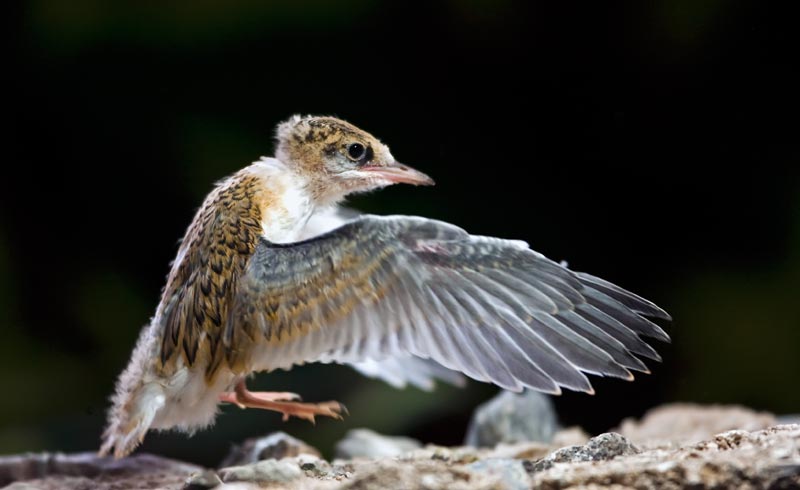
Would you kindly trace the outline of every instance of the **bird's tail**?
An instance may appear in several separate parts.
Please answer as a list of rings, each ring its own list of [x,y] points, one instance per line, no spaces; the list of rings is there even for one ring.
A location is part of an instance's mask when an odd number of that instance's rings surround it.
[[[163,386],[155,381],[147,381],[151,346],[152,346],[150,330],[147,326],[143,331],[135,348],[128,366],[122,373],[117,381],[115,393],[111,399],[112,405],[108,413],[108,423],[103,435],[103,440],[99,453],[102,457],[111,453],[116,458],[121,458],[131,453],[142,441],[158,412],[164,405],[166,399]]]

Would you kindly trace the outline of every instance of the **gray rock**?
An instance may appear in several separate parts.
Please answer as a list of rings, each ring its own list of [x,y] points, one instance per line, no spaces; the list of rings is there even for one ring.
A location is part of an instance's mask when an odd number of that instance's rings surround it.
[[[293,457],[303,454],[309,454],[317,457],[321,456],[320,452],[315,448],[298,439],[279,431],[267,435],[263,437],[249,439],[240,445],[233,447],[219,467],[225,467],[245,465],[268,459],[279,459]]]
[[[2,490],[42,490],[42,487],[23,482],[16,482],[4,487]]]
[[[394,457],[421,447],[420,442],[408,437],[388,436],[382,435],[368,429],[353,429],[348,432],[344,439],[338,442],[335,449],[337,458],[348,459],[363,457],[373,458],[390,457]]]
[[[304,476],[296,462],[287,459],[281,460],[270,459],[247,465],[230,467],[219,470],[219,474],[223,482],[227,483],[236,482],[249,482],[262,485],[269,484],[280,484],[290,482]]]
[[[209,470],[193,475],[187,479],[181,490],[205,490],[214,488],[223,483],[219,476],[213,470]]]
[[[492,447],[500,443],[537,442],[549,443],[559,427],[556,415],[550,397],[536,391],[529,390],[520,394],[504,391],[477,408],[470,422],[464,444],[477,447]]]
[[[323,478],[333,476],[336,474],[331,464],[324,460],[312,455],[303,454],[293,458],[293,459],[301,470],[308,476],[319,478]]]
[[[729,430],[694,442],[678,445],[664,445],[664,439],[654,439],[654,445],[634,445],[618,434],[610,433],[554,451],[556,446],[533,442],[499,445],[491,449],[466,446],[447,448],[428,445],[396,456],[342,460],[329,463],[307,453],[279,460],[272,459],[252,464],[203,473],[203,468],[149,455],[138,455],[120,460],[98,458],[91,454],[58,455],[54,454],[23,455],[0,458],[0,473],[13,490],[59,490],[180,489],[205,490],[209,488],[295,490],[357,490],[403,488],[417,488],[429,490],[520,490],[524,488],[560,489],[629,488],[655,489],[700,488],[739,488],[800,489],[800,425],[780,425],[761,430]],[[680,423],[674,426],[675,434],[655,426],[673,441],[683,436],[680,429],[695,434],[718,427],[720,422],[702,411],[691,423]],[[558,440],[582,441],[583,434],[576,433]],[[760,422],[758,417],[739,418],[745,423]],[[707,407],[720,413],[717,407]]]
[[[686,403],[674,403],[660,406],[649,411],[639,420],[627,419],[622,421],[619,428],[614,430],[639,445],[645,447],[676,447],[704,440],[722,432],[735,429],[753,431],[765,429],[778,423],[774,415],[770,413],[755,411],[745,407],[733,405],[701,405]]]
[[[118,460],[108,457],[98,457],[94,452],[69,454],[51,453],[37,453],[0,457],[0,486],[4,486],[16,481],[37,480],[47,489],[53,485],[41,483],[45,480],[60,480],[62,488],[68,488],[67,480],[78,484],[95,480],[113,479],[120,482],[150,480],[165,485],[169,483],[181,484],[188,475],[202,471],[201,467],[149,454],[138,454]],[[97,488],[106,488],[98,484],[93,486]],[[35,486],[39,483],[30,483]]]
[[[490,458],[472,463],[466,466],[470,470],[492,476],[497,477],[507,490],[526,490],[531,488],[531,480],[521,460],[508,458]]]
[[[777,416],[775,421],[775,425],[781,425],[800,424],[800,414],[785,414],[783,415]]]
[[[546,470],[532,474],[532,488],[558,489],[563,488],[634,488],[651,489],[704,488],[795,489],[800,488],[800,425],[784,425],[757,431],[730,431],[701,442],[675,449],[645,449],[640,453],[604,461],[594,461],[557,464]]]
[[[583,446],[569,446],[558,450],[538,461],[526,464],[526,469],[531,473],[545,470],[550,468],[556,463],[594,461],[603,461],[612,459],[618,456],[629,456],[642,452],[622,436],[616,433],[605,433],[591,439]]]
[[[452,464],[441,460],[428,458],[408,460],[400,460],[396,458],[384,458],[376,460],[353,460],[353,474],[342,488],[349,490],[379,490],[402,489],[447,490],[500,490],[504,488],[500,484],[499,477],[478,471],[472,471],[461,465]]]

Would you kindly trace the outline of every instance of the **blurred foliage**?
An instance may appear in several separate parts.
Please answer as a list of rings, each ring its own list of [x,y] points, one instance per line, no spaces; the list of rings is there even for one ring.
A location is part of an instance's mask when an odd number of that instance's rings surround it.
[[[689,46],[696,44],[704,37],[718,27],[716,23],[727,18],[720,14],[727,9],[736,9],[736,2],[725,2],[721,0],[712,0],[701,2],[689,0],[676,0],[667,2],[659,2],[655,14],[663,26],[663,32],[671,37],[671,41]]]
[[[795,302],[800,285],[800,186],[797,135],[781,118],[796,118],[796,29],[776,6],[743,2],[667,2],[580,6],[564,3],[473,0],[418,3],[347,1],[116,2],[31,0],[15,9],[15,154],[8,164],[0,218],[0,382],[7,394],[0,405],[0,452],[95,449],[116,375],[123,368],[138,333],[153,311],[178,240],[201,200],[216,181],[270,151],[273,124],[293,113],[337,113],[384,139],[400,159],[430,173],[440,184],[434,189],[395,188],[351,199],[354,206],[369,212],[419,214],[451,221],[478,233],[525,239],[545,254],[629,287],[667,308],[675,317],[672,346],[658,346],[665,362],[632,383],[599,379],[595,397],[569,393],[555,400],[563,421],[599,432],[658,403],[676,400],[740,403],[778,412],[800,412],[800,395],[793,387],[800,372],[800,320]],[[144,449],[208,464],[217,463],[231,442],[278,429],[287,430],[328,452],[348,428],[363,426],[440,443],[459,443],[472,408],[496,389],[473,382],[466,391],[443,386],[431,395],[413,389],[398,391],[342,367],[315,365],[256,377],[255,388],[298,391],[308,400],[340,399],[353,414],[343,422],[281,423],[276,415],[225,407],[214,428],[189,438],[178,434],[148,435]]]
[[[127,0],[111,3],[98,0],[80,0],[72,2],[43,0],[29,2],[30,24],[37,36],[50,49],[57,51],[75,51],[96,49],[98,41],[151,46],[160,50],[180,48],[190,50],[207,49],[221,43],[246,42],[250,36],[258,36],[265,30],[294,33],[298,29],[302,30],[351,28],[359,19],[359,15],[375,3],[365,0],[348,0],[344,2],[330,2],[323,0],[306,0],[301,4],[288,0],[282,0],[265,2],[256,0],[233,0],[225,3],[224,7],[213,1],[171,1],[159,3],[146,3]]]
[[[798,287],[800,283],[800,198],[795,203],[795,218],[788,256],[777,257],[770,263],[758,266],[738,267],[734,263],[722,270],[702,270],[686,281],[676,298],[673,316],[692,330],[683,335],[675,335],[675,349],[683,368],[683,375],[677,382],[676,391],[677,397],[708,403],[742,403],[757,407],[767,407],[779,413],[795,413],[800,407],[800,391],[791,388],[800,372],[800,310],[798,306]]]

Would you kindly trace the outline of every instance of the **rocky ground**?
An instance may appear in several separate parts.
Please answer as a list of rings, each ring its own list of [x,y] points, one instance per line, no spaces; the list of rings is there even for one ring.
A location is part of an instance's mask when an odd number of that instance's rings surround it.
[[[0,458],[0,484],[14,490],[55,489],[289,489],[512,489],[582,489],[605,488],[624,489],[733,488],[778,489],[800,488],[800,426],[793,419],[780,420],[771,415],[738,407],[669,405],[655,409],[638,421],[626,420],[615,430],[590,438],[578,428],[558,429],[548,401],[535,394],[516,396],[503,394],[478,410],[467,435],[468,446],[454,447],[423,446],[413,439],[382,436],[365,429],[353,431],[336,446],[337,457],[331,463],[320,458],[319,450],[280,432],[246,442],[228,456],[219,469],[208,469],[143,453],[117,462],[89,454],[33,454]]]

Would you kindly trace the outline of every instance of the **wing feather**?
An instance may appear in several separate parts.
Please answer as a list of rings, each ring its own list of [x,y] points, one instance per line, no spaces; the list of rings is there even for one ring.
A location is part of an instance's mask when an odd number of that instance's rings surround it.
[[[618,301],[635,312],[651,317],[667,320],[671,320],[671,316],[666,312],[651,302],[600,278],[584,273],[576,273],[582,282]]]
[[[437,380],[458,386],[464,386],[465,380],[461,373],[444,368],[434,361],[408,355],[389,358],[382,361],[374,361],[370,360],[351,364],[351,366],[364,375],[369,377],[381,379],[397,388],[402,388],[409,384],[426,391],[432,390]]]
[[[261,343],[260,357],[249,362],[254,369],[269,369],[313,361],[349,363],[368,376],[379,377],[399,387],[409,383],[428,390],[436,378],[454,381],[453,371],[515,391],[528,387],[557,394],[561,386],[580,391],[593,391],[585,373],[632,379],[631,370],[647,372],[647,367],[637,356],[658,360],[658,354],[640,336],[669,340],[663,329],[645,317],[670,319],[665,312],[652,303],[602,279],[572,271],[529,249],[524,242],[469,235],[463,230],[447,223],[412,217],[381,217],[364,215],[320,236],[292,244],[274,244],[262,239],[252,257],[235,302],[234,321],[256,312],[258,331],[267,342]]]

